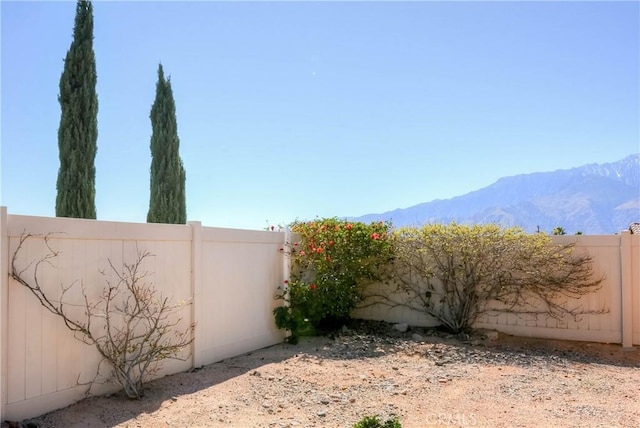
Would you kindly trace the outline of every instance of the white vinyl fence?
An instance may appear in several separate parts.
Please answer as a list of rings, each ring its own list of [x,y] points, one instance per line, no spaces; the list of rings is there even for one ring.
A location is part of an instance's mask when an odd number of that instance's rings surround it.
[[[76,340],[60,319],[48,312],[26,288],[9,277],[10,262],[23,232],[42,235],[52,233],[49,242],[61,254],[48,265],[42,265],[39,277],[44,290],[55,299],[59,298],[62,286],[76,282],[64,299],[69,303],[82,304],[81,286],[85,286],[90,300],[99,296],[109,277],[109,261],[117,268],[134,261],[138,251],[149,251],[152,255],[142,266],[154,287],[172,302],[190,302],[179,311],[182,329],[195,322],[195,339],[184,360],[166,360],[159,376],[183,371],[281,342],[285,335],[275,327],[272,312],[277,303],[274,299],[276,287],[284,281],[286,264],[279,250],[284,244],[284,232],[249,231],[204,227],[196,221],[185,225],[140,224],[59,218],[51,218],[10,215],[3,206],[0,210],[0,365],[1,369],[0,420],[18,420],[36,416],[68,405],[84,397],[86,386],[78,385],[92,380],[100,359],[95,349]],[[18,265],[25,266],[46,253],[44,238],[30,238],[19,254]],[[109,392],[108,387],[98,385],[94,393]],[[84,311],[79,306],[77,314],[81,318]]]
[[[238,230],[204,227],[198,222],[180,225],[144,224],[8,215],[5,206],[0,209],[0,420],[19,420],[36,416],[68,405],[84,397],[86,386],[78,385],[90,381],[95,374],[100,359],[95,349],[76,340],[60,319],[49,313],[25,287],[10,278],[9,266],[22,233],[52,234],[49,243],[61,254],[48,265],[43,265],[40,275],[43,290],[59,299],[61,287],[78,281],[66,296],[70,303],[83,304],[80,286],[84,286],[90,299],[99,296],[108,279],[109,261],[116,267],[133,262],[138,251],[147,251],[154,255],[142,265],[156,289],[173,302],[191,302],[180,310],[181,328],[195,323],[194,341],[185,354],[185,361],[167,360],[159,376],[180,372],[281,342],[285,335],[275,327],[272,311],[278,303],[274,298],[275,290],[288,276],[288,263],[280,251],[286,240],[284,232]],[[632,235],[625,231],[615,236],[575,236],[553,237],[560,242],[575,240],[578,250],[587,252],[594,257],[596,274],[606,277],[599,292],[584,296],[579,303],[586,309],[608,309],[607,314],[586,315],[579,320],[526,319],[511,315],[482,318],[476,326],[522,336],[619,343],[626,347],[640,344],[640,235]],[[422,313],[400,308],[389,309],[383,306],[372,306],[354,311],[353,317],[407,323],[411,325],[432,326],[437,323]],[[47,251],[43,237],[28,240],[17,261],[21,267],[42,258]],[[108,386],[97,386],[95,393],[109,392]],[[81,305],[77,312],[81,318],[83,311]]]

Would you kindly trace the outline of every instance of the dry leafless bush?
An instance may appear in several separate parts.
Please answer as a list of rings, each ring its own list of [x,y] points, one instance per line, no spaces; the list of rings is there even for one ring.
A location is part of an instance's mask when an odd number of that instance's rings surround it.
[[[11,277],[27,288],[48,311],[61,318],[67,328],[73,332],[75,338],[95,347],[102,358],[112,369],[112,374],[108,379],[122,387],[128,398],[140,399],[144,392],[144,383],[155,375],[161,367],[161,362],[166,359],[185,360],[179,354],[193,342],[193,324],[182,331],[175,330],[182,320],[176,313],[187,303],[170,304],[168,298],[162,296],[148,281],[149,272],[142,270],[143,262],[152,255],[146,251],[138,251],[136,259],[131,264],[123,263],[122,269],[117,269],[109,259],[110,272],[101,271],[106,283],[99,298],[90,302],[84,283],[80,285],[83,298],[84,317],[76,317],[72,314],[75,303],[65,301],[65,297],[71,289],[77,285],[77,281],[67,285],[61,285],[61,295],[59,300],[54,300],[44,292],[40,282],[40,271],[44,264],[48,264],[61,254],[50,246],[50,235],[40,236],[23,233],[11,261]],[[18,266],[20,253],[29,238],[43,238],[47,250],[44,255],[22,267]],[[96,378],[101,370],[98,366]]]

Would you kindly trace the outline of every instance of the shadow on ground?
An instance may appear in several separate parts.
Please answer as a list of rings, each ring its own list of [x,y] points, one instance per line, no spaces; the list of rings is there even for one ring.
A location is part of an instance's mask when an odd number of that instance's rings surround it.
[[[283,343],[228,359],[197,369],[165,377],[149,383],[144,397],[139,401],[130,400],[121,394],[89,398],[59,411],[65,411],[65,427],[108,427],[126,423],[141,414],[153,412],[189,394],[197,393],[243,375],[262,376],[261,367],[271,364],[277,364],[293,358],[320,360],[374,359],[400,353],[406,353],[425,360],[426,365],[463,364],[510,365],[522,367],[537,365],[561,367],[573,363],[640,367],[640,354],[637,348],[627,351],[616,345],[516,337],[500,334],[496,340],[491,340],[481,331],[471,335],[455,336],[435,329],[411,328],[403,332],[397,330],[389,323],[356,320],[338,332],[326,337],[302,338],[299,344],[293,345]],[[55,427],[55,412],[5,427]],[[113,415],[114,400],[119,411],[117,415]]]
[[[196,369],[167,376],[147,383],[144,396],[139,400],[130,400],[122,393],[87,398],[72,405],[44,415],[19,422],[2,422],[2,428],[37,428],[110,427],[130,421],[140,414],[153,412],[183,396],[198,392],[247,373],[259,374],[258,369],[266,364],[279,363],[300,353],[303,346],[282,343],[256,351],[247,353]],[[65,427],[58,426],[55,422],[57,412],[65,412]],[[119,411],[118,415],[113,415],[114,401]],[[321,340],[321,338],[305,338],[307,342]]]

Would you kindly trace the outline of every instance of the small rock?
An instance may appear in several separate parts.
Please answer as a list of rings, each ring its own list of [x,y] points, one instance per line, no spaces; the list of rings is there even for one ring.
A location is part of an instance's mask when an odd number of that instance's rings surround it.
[[[317,412],[317,416],[321,417],[325,417],[327,414],[326,410],[321,410]]]
[[[489,331],[485,332],[486,339],[493,341],[497,341],[499,338],[499,332],[495,331]]]
[[[399,324],[394,324],[393,327],[396,330],[403,333],[407,331],[408,329],[408,324],[404,323],[397,323]]]
[[[421,342],[421,341],[425,341],[424,340],[423,336],[422,336],[418,334],[413,334],[412,337],[413,340]]]

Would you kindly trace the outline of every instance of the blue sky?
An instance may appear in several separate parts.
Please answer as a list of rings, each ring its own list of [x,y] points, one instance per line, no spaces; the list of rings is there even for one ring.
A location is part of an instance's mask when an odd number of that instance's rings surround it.
[[[145,222],[149,202],[150,110],[155,94],[158,62],[171,77],[176,105],[181,154],[187,174],[187,217],[209,226],[260,229],[267,225],[326,216],[357,216],[461,195],[488,185],[503,176],[576,167],[587,163],[616,161],[640,150],[640,5],[634,2],[96,2],[94,8],[99,107],[96,200],[98,219]],[[76,2],[0,2],[1,29],[1,202],[13,214],[54,216],[58,161],[57,130],[59,123],[58,82],[71,40]]]

